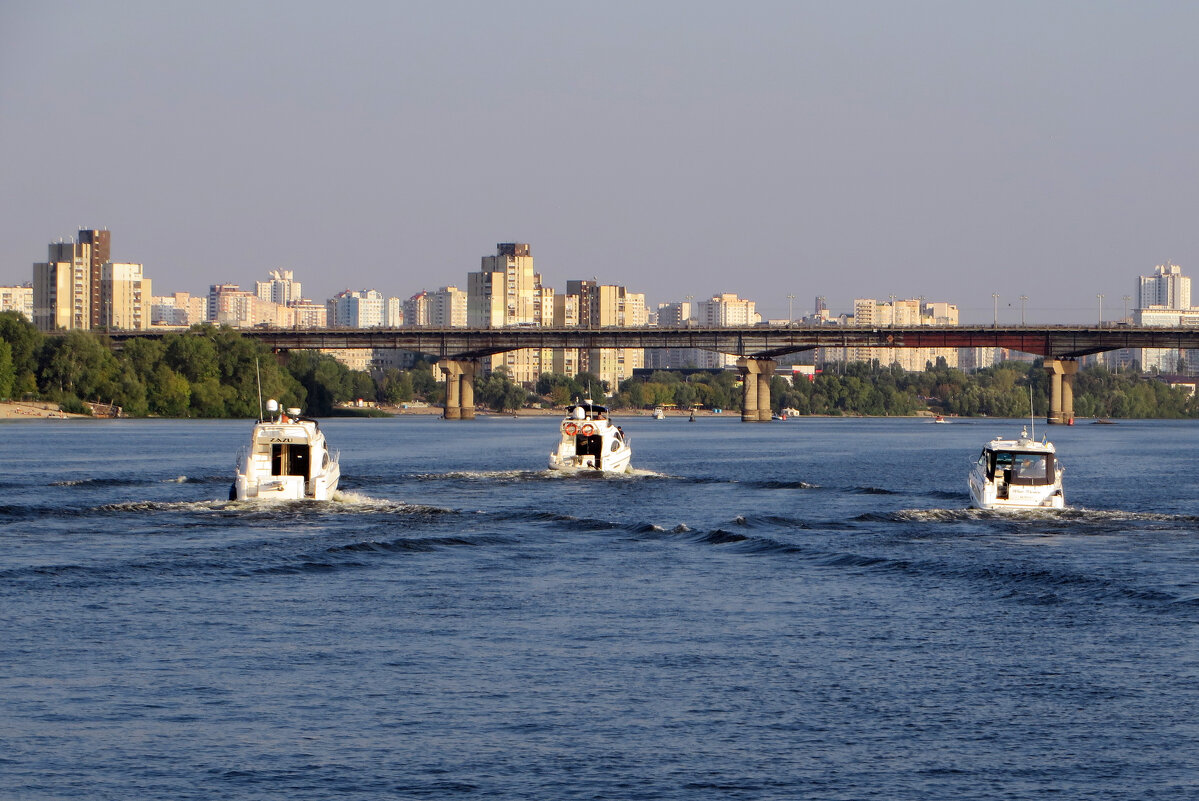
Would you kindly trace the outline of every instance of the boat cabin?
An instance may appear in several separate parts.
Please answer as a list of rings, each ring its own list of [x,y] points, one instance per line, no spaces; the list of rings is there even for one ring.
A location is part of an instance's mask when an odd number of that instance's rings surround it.
[[[1052,485],[1056,480],[1054,452],[1044,450],[1028,450],[1017,448],[995,448],[985,446],[977,462],[982,466],[989,481],[995,482],[1001,498],[1005,497],[1007,485],[1035,486]]]
[[[313,419],[301,417],[292,417],[286,422],[260,424],[257,428],[253,449],[255,455],[269,453],[270,476],[297,476],[308,480],[313,476],[312,453],[314,441],[319,440],[319,424]],[[323,460],[324,464],[317,465],[317,470],[324,470],[329,460],[326,450]],[[312,424],[312,435],[307,429],[302,423]]]

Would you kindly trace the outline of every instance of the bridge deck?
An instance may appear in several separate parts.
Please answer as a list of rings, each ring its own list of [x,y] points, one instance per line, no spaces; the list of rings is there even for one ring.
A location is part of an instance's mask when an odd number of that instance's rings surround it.
[[[772,357],[822,347],[864,347],[925,348],[1000,347],[1053,358],[1069,358],[1124,348],[1199,349],[1199,328],[1136,327],[1115,325],[1100,327],[1051,326],[987,327],[947,326],[872,327],[835,326],[789,326],[642,328],[560,328],[538,327],[489,328],[242,329],[241,334],[258,340],[276,350],[335,348],[402,349],[445,358],[474,358],[521,348],[557,349],[568,348],[693,348],[751,357]],[[107,334],[117,344],[134,338],[163,336],[159,331],[120,331]]]

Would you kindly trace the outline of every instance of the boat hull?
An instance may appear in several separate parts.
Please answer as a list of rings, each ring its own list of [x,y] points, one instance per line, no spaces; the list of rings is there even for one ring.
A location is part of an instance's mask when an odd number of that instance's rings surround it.
[[[272,476],[261,478],[254,478],[241,473],[237,474],[234,485],[234,500],[268,500],[291,501],[309,500],[322,501],[331,500],[336,492],[340,477],[338,466],[335,462],[330,464],[330,469],[307,482],[302,476]]]
[[[1023,486],[1009,485],[1007,498],[998,498],[998,489],[994,483],[979,475],[979,471],[972,471],[968,479],[972,507],[985,510],[1000,510],[1025,511],[1066,508],[1060,474],[1054,484]]]
[[[566,472],[578,472],[627,473],[631,468],[631,449],[626,446],[618,451],[607,453],[603,456],[599,468],[595,463],[595,457],[590,455],[582,456],[574,455],[572,450],[568,455],[558,451],[551,452],[549,459],[549,469]]]

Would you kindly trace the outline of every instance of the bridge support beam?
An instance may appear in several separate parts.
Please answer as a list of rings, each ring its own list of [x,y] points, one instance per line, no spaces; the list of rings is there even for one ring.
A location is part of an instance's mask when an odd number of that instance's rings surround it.
[[[1077,360],[1059,359],[1046,359],[1044,363],[1045,368],[1050,375],[1051,383],[1050,402],[1047,423],[1072,425],[1074,420],[1073,397],[1073,382],[1078,370]]]
[[[742,375],[743,387],[742,410],[741,418],[743,422],[769,422],[771,417],[770,383],[777,363],[769,359],[742,358],[736,363]]]
[[[443,417],[450,420],[463,419],[473,419],[475,414],[473,382],[477,367],[473,360],[462,360],[444,359],[438,362],[438,367],[446,374],[446,397]]]

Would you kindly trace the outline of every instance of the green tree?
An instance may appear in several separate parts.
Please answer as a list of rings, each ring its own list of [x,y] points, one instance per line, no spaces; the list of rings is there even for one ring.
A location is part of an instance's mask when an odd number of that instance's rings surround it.
[[[413,399],[413,386],[411,374],[394,368],[388,368],[384,373],[379,385],[378,394],[378,400],[384,403],[393,404],[408,402]]]
[[[0,339],[0,399],[6,399],[11,398],[16,381],[16,374],[13,363],[11,346],[7,341]]]
[[[188,417],[191,402],[191,387],[189,382],[164,364],[160,364],[147,382],[147,393],[149,412],[167,417]]]
[[[10,347],[14,375],[11,396],[16,397],[37,392],[38,383],[39,361],[38,355],[43,347],[44,336],[21,314],[14,311],[0,312],[0,340],[7,342]]]
[[[43,345],[40,360],[41,390],[55,397],[73,395],[86,400],[113,400],[118,393],[117,376],[119,371],[117,361],[113,353],[97,336],[81,330],[72,330],[62,336],[47,338]]]

